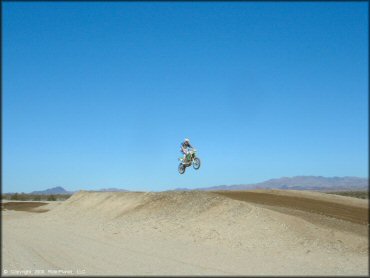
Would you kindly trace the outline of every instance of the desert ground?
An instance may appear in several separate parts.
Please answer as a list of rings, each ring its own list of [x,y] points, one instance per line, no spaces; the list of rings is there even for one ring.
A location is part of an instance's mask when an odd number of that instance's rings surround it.
[[[65,201],[47,202],[2,202],[2,275],[87,275],[220,275],[225,276],[244,275],[354,275],[367,276],[369,272],[368,258],[369,254],[368,242],[369,216],[368,200],[308,191],[253,190],[249,191],[179,191],[157,192],[94,192],[80,191]]]

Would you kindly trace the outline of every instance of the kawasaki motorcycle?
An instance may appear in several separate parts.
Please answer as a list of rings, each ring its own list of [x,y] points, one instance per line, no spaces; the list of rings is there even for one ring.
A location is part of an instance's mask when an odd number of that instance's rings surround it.
[[[200,167],[201,162],[199,158],[196,155],[196,150],[194,149],[190,150],[189,150],[185,157],[185,159],[183,158],[179,158],[180,163],[178,167],[178,170],[180,174],[183,174],[185,171],[186,167],[188,167],[192,165],[195,170],[198,170]]]

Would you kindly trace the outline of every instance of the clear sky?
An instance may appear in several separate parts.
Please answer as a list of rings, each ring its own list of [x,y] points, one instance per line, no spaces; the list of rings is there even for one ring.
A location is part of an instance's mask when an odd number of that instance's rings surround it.
[[[285,176],[307,175],[368,177],[368,3],[274,2],[255,3],[251,2],[168,2],[146,3],[120,2],[113,3],[95,2],[39,2],[27,3],[5,2],[3,6],[3,123],[3,192],[28,192],[58,186],[71,190],[115,187],[133,190],[158,190],[252,183]],[[187,136],[197,149],[203,165],[197,172],[189,167],[183,176],[177,172],[180,142]]]

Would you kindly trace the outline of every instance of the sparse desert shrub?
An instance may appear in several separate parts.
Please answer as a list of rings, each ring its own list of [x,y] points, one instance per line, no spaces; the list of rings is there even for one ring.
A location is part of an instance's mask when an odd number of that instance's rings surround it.
[[[39,195],[34,195],[30,197],[32,198],[31,199],[35,201],[41,201],[41,196]]]
[[[9,193],[2,194],[2,199],[5,200],[24,201],[64,201],[69,198],[72,194],[58,194],[56,195],[52,194],[48,195],[38,194],[29,194],[25,193],[21,192],[23,193],[19,193],[7,194]]]
[[[20,194],[16,193],[12,195],[11,195],[10,199],[13,200],[19,200],[19,195]]]
[[[11,195],[9,194],[2,194],[2,199],[5,200],[10,200],[11,199]]]
[[[56,201],[56,197],[53,195],[48,195],[47,200],[48,201]]]
[[[22,193],[18,195],[18,200],[23,201],[24,201],[28,200],[27,195],[28,194],[26,194],[22,192]]]

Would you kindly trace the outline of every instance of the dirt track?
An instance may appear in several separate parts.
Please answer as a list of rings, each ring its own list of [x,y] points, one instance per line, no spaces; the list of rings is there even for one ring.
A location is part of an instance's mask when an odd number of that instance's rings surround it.
[[[12,210],[19,211],[38,212],[45,212],[49,210],[44,210],[40,209],[36,210],[36,208],[47,205],[49,203],[41,202],[4,202],[6,203],[1,203],[1,210]]]
[[[198,191],[180,192],[118,192],[80,192],[63,202],[48,202],[45,206],[42,202],[4,203],[2,213],[3,242],[2,246],[3,274],[12,274],[10,270],[44,270],[46,275],[51,275],[46,271],[59,269],[68,272],[63,274],[75,275],[82,272],[87,275],[274,275],[368,275],[368,226],[365,218],[368,207],[367,201],[348,197],[327,195],[322,193],[260,190],[252,192],[202,192]],[[45,213],[32,213],[41,210]]]
[[[315,213],[359,224],[369,224],[369,211],[367,207],[357,205],[357,206],[349,204],[337,202],[332,199],[328,198],[325,200],[320,200],[313,198],[296,196],[278,195],[273,192],[235,191],[215,191],[215,193],[237,200],[264,205],[281,207]]]

